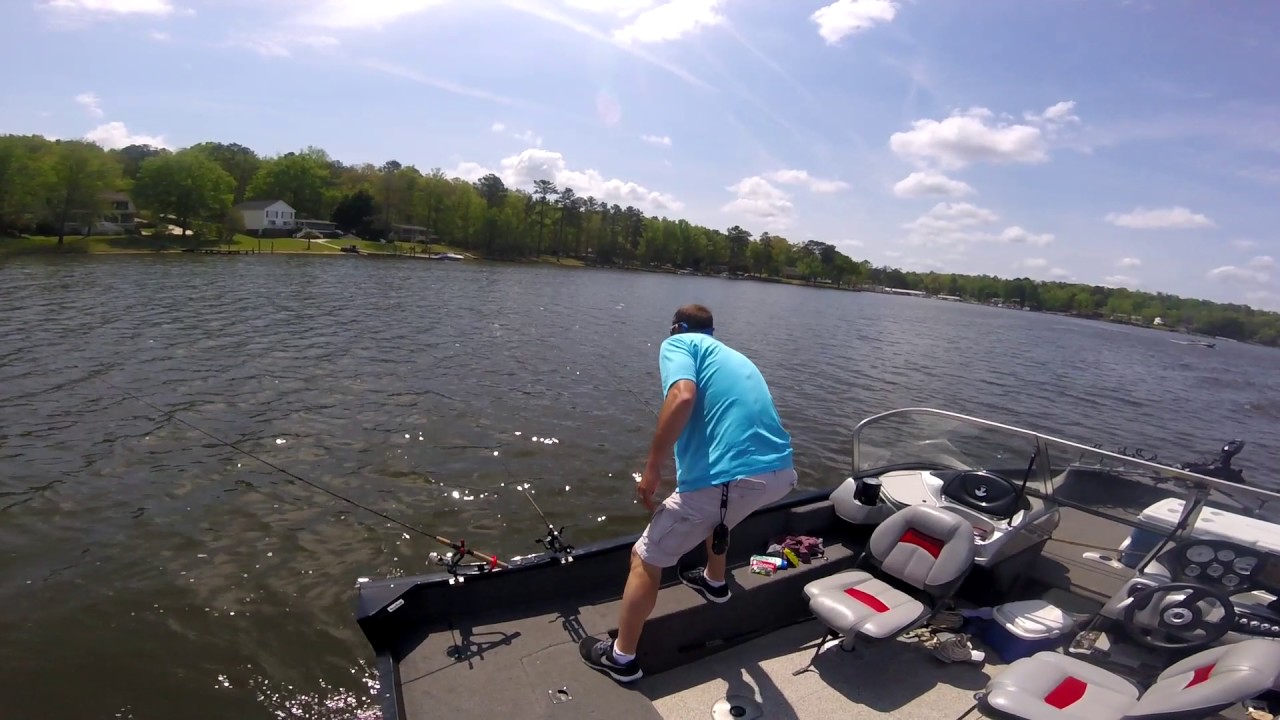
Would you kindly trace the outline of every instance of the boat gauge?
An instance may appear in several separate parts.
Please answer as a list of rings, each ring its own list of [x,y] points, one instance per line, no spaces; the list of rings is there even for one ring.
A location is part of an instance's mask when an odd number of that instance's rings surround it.
[[[1195,577],[1199,575],[1203,569],[1198,565],[1189,565],[1185,570],[1184,574],[1188,577]]]
[[[1234,559],[1236,555],[1233,549],[1225,548],[1217,552],[1216,556],[1219,561],[1228,562]]]
[[[1232,569],[1237,573],[1243,575],[1248,575],[1252,573],[1258,561],[1256,557],[1245,556],[1236,559],[1232,565]]]
[[[1233,574],[1228,574],[1221,578],[1221,583],[1227,587],[1235,587],[1239,585],[1241,581],[1239,577]]]
[[[1206,545],[1194,545],[1186,551],[1187,558],[1193,562],[1200,563],[1206,562],[1212,560],[1215,556],[1213,549]]]
[[[1225,568],[1221,565],[1214,563],[1207,568],[1206,572],[1211,577],[1220,577],[1225,572]]]

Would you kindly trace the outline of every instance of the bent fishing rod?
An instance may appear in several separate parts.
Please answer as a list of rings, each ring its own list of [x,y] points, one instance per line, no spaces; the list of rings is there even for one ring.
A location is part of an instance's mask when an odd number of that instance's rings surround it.
[[[375,509],[320,484],[309,480],[256,455],[189,422],[172,411],[167,411],[144,399],[104,379],[98,378],[103,382],[128,397],[148,407],[164,416],[172,419],[224,446],[229,448],[273,469],[289,478],[362,510],[452,549],[455,554],[445,563],[453,575],[463,556],[469,555],[483,561],[489,569],[510,567],[508,563],[501,561],[497,557],[468,548],[464,540],[456,542],[430,532]]]

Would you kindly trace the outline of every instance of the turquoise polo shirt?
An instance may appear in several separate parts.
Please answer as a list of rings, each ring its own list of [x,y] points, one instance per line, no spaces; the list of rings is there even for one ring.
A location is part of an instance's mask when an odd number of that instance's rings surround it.
[[[675,446],[677,492],[687,492],[720,484],[741,478],[789,468],[793,464],[791,438],[783,427],[765,380],[752,360],[712,336],[700,333],[682,333],[668,338],[661,344],[659,364],[664,398],[676,381],[691,380],[697,385],[697,398],[691,415]]]

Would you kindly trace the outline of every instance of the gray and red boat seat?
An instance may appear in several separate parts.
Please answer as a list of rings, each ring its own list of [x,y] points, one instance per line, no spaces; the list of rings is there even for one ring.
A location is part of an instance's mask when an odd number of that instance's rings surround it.
[[[1236,704],[1266,693],[1280,683],[1280,642],[1267,639],[1252,639],[1239,643],[1209,648],[1179,662],[1162,672],[1145,693],[1127,679],[1072,656],[1046,651],[1018,660],[989,682],[977,705],[983,716],[1000,720],[1196,720],[1210,717]]]
[[[833,632],[849,641],[860,634],[875,638],[888,638],[909,629],[932,613],[937,602],[952,595],[972,567],[975,551],[972,525],[961,517],[936,507],[919,505],[903,508],[878,525],[871,536],[865,553],[875,573],[859,570],[846,571],[810,582],[804,589],[812,613]],[[892,585],[878,576],[889,576],[921,592],[913,595]]]

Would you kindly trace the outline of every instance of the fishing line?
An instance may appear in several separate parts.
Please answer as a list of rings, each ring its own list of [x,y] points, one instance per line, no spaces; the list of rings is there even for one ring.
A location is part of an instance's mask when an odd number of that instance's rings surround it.
[[[464,542],[454,543],[443,537],[439,536],[368,506],[342,494],[300,476],[216,436],[189,422],[174,413],[161,408],[104,379],[98,379],[130,398],[149,407],[163,416],[168,417],[213,440],[277,471],[294,480],[357,508],[361,509],[396,525],[447,546],[461,553],[472,555],[493,565],[504,567],[510,567],[495,557],[466,548]]]

